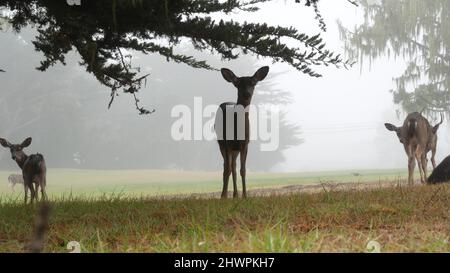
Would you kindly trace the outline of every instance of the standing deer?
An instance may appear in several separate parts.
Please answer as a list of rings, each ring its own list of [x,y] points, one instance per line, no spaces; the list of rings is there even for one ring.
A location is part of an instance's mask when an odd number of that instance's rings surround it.
[[[432,128],[427,119],[417,112],[413,112],[407,116],[402,127],[397,127],[389,123],[384,124],[389,131],[395,131],[400,141],[404,146],[405,151],[408,157],[408,184],[413,185],[413,176],[415,165],[415,158],[417,161],[422,183],[427,183],[427,154],[430,150],[433,152],[432,161],[434,161],[434,156],[436,148],[437,134],[436,134],[440,124]]]
[[[12,174],[8,176],[8,181],[13,191],[16,184],[24,184],[23,177],[23,175],[16,174]]]
[[[44,158],[41,154],[34,154],[29,156],[24,153],[23,149],[29,146],[32,142],[32,138],[28,138],[20,144],[12,144],[8,141],[0,137],[0,143],[3,147],[11,149],[10,150],[12,158],[18,165],[21,168],[24,182],[25,198],[25,204],[27,203],[28,195],[28,189],[31,193],[31,203],[33,203],[33,199],[38,200],[38,196],[39,186],[41,189],[41,198],[45,199],[47,197],[45,192],[46,182],[46,166]],[[36,184],[35,188],[33,184]]]
[[[269,71],[269,66],[261,67],[252,77],[238,77],[230,70],[225,68],[221,69],[221,74],[226,81],[232,83],[237,89],[237,103],[228,102],[221,104],[217,112],[215,123],[215,129],[221,154],[224,160],[223,175],[223,183],[222,198],[227,198],[228,192],[228,184],[230,175],[232,174],[233,182],[233,197],[238,198],[236,164],[237,157],[240,155],[240,162],[241,164],[240,173],[242,181],[242,190],[243,198],[247,198],[246,185],[246,162],[250,137],[250,126],[248,108],[251,102],[255,87],[258,82],[265,79]],[[227,112],[234,115],[228,118],[233,118],[233,121],[227,120]],[[240,114],[238,109],[245,110],[243,115]],[[231,130],[235,133],[230,137],[230,132],[226,132]]]

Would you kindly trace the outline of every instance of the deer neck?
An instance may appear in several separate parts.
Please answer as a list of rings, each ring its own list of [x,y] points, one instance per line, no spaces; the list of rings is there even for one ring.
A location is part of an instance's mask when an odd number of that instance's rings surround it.
[[[250,101],[248,100],[242,100],[238,98],[237,103],[235,104],[242,106],[245,110],[244,117],[245,115],[245,140],[247,140],[247,142],[250,138],[250,126],[249,115],[249,111],[250,109],[246,108],[250,106]]]
[[[240,105],[241,106],[246,110],[245,112],[245,116],[246,124],[248,124],[249,118],[249,111],[248,106],[249,108],[250,102],[248,101],[243,101],[238,98],[236,105]]]
[[[18,157],[17,155],[15,160],[19,167],[22,169],[25,163],[28,158],[28,156],[23,152],[21,152]]]
[[[251,102],[250,100],[239,97],[238,98],[236,104],[239,105],[243,106],[245,108],[249,106]]]

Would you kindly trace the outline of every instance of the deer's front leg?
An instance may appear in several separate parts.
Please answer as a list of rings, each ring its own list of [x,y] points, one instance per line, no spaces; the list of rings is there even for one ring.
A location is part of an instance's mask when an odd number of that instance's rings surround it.
[[[240,157],[241,167],[240,171],[242,182],[243,199],[247,197],[246,186],[246,162],[248,149],[248,145],[244,145],[246,146],[241,150]]]
[[[232,161],[231,158],[231,154],[227,151],[225,151],[224,160],[223,180],[223,188],[221,198],[223,199],[227,198],[228,194],[228,188],[229,178],[231,174],[231,165]]]

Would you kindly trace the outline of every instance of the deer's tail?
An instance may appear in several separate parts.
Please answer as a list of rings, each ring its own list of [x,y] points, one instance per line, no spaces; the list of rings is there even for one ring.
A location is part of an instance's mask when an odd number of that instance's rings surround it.
[[[415,119],[411,119],[410,121],[409,119],[408,126],[408,135],[409,137],[413,137],[415,134],[417,126],[417,120]]]

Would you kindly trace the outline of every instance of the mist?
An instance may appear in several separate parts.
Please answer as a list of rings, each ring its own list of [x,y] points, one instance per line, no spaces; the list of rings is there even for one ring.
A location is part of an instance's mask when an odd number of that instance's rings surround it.
[[[219,104],[226,101],[236,101],[236,89],[223,79],[219,72],[192,68],[183,64],[173,63],[158,55],[133,53],[133,65],[141,67],[141,73],[150,73],[149,79],[137,95],[140,103],[149,109],[156,109],[152,115],[137,115],[132,97],[121,93],[109,110],[110,90],[101,85],[78,64],[82,59],[72,51],[66,59],[66,65],[57,64],[44,73],[35,69],[43,58],[42,54],[35,51],[32,41],[37,31],[29,27],[18,35],[7,29],[0,34],[0,62],[7,73],[0,74],[1,90],[0,100],[1,112],[4,121],[0,126],[0,135],[17,143],[29,136],[33,136],[33,144],[29,151],[45,153],[49,168],[112,169],[165,169],[206,171],[221,171],[223,162],[216,142],[203,140],[174,141],[169,133],[175,119],[171,115],[172,108],[180,104],[193,107],[195,97],[201,97],[204,104]],[[208,52],[197,52],[190,45],[184,44],[175,49],[208,61],[216,67],[228,67],[237,74],[250,76],[261,66],[270,65],[271,69],[267,82],[257,86],[253,104],[267,103],[278,105],[283,109],[280,130],[280,144],[277,150],[269,152],[260,151],[258,141],[251,143],[248,164],[249,170],[264,172],[299,172],[339,170],[406,168],[406,155],[396,136],[384,128],[385,121],[400,125],[407,114],[392,99],[393,78],[399,76],[406,67],[406,62],[401,58],[380,57],[372,62],[359,62],[349,69],[330,67],[317,69],[325,75],[320,78],[311,78],[284,64],[273,64],[269,59],[244,56],[234,61],[224,61]],[[232,18],[238,21],[266,22],[270,25],[292,26],[312,35],[320,31],[313,12],[293,3],[282,1],[261,4],[261,10],[253,14],[231,14]],[[344,46],[337,25],[338,20],[350,30],[363,20],[361,8],[329,0],[319,4],[328,29],[323,35],[324,42],[335,52],[344,53]],[[445,123],[439,131],[437,162],[444,158],[449,147],[447,127]],[[4,150],[0,155],[0,169],[15,169],[16,165]],[[217,20],[225,15],[217,15]]]

